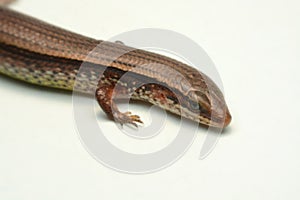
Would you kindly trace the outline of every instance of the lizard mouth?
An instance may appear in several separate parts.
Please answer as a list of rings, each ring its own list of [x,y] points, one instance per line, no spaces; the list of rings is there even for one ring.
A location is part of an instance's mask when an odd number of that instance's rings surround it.
[[[201,114],[205,117],[209,119],[210,119],[209,126],[217,127],[219,128],[223,128],[227,127],[230,123],[232,119],[231,115],[227,107],[222,113],[216,113],[212,112],[212,113],[208,115],[206,114]]]

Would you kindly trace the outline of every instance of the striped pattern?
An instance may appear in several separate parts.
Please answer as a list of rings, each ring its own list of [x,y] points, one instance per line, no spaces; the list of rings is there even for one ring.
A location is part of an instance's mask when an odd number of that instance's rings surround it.
[[[0,6],[0,73],[34,84],[69,90],[75,89],[81,92],[92,93],[100,86],[107,83],[116,84],[123,74],[129,74],[125,81],[120,83],[126,86],[133,94],[133,98],[146,101],[159,106],[174,113],[210,126],[223,127],[230,123],[231,117],[222,93],[212,80],[197,70],[183,63],[167,57],[153,53],[128,47],[121,44],[101,41],[90,38],[53,26],[41,21]],[[136,88],[133,83],[141,84],[147,80],[156,83],[144,89]],[[195,105],[201,110],[195,110]],[[179,105],[177,99],[181,100]]]

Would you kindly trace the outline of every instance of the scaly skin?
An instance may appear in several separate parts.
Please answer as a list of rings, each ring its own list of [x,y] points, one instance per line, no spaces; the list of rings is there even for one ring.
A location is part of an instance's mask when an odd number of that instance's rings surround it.
[[[132,98],[149,102],[177,114],[209,126],[224,127],[230,123],[231,117],[224,99],[223,95],[214,82],[201,72],[183,63],[161,55],[129,47],[122,44],[101,41],[86,37],[48,24],[4,7],[0,7],[0,73],[31,83],[45,86],[90,93],[95,93],[99,104],[109,117],[120,123],[130,123],[136,125],[136,122],[141,122],[138,116],[119,112],[113,100],[119,96],[131,94]],[[114,87],[120,85],[122,87]]]

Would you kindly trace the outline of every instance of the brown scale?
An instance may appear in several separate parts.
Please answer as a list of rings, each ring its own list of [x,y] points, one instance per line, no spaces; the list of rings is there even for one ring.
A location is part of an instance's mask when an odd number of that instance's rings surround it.
[[[161,55],[129,47],[122,44],[101,41],[86,37],[54,26],[4,7],[0,7],[0,72],[9,76],[35,84],[71,90],[76,82],[75,88],[82,92],[92,92],[97,89],[96,95],[101,108],[111,117],[115,111],[115,120],[121,123],[130,123],[141,122],[138,117],[129,113],[120,113],[114,104],[110,103],[112,91],[116,90],[121,95],[123,90],[133,92],[132,98],[147,101],[175,113],[207,125],[219,127],[227,126],[231,122],[231,117],[224,99],[223,95],[214,82],[202,73],[183,63]],[[126,89],[115,89],[111,83],[117,82],[115,76],[117,76]],[[133,83],[148,83],[152,84],[145,85],[143,90],[129,84]],[[104,71],[107,75],[98,83],[99,77]],[[120,75],[128,75],[123,82]],[[178,109],[177,100],[180,104],[180,113]]]

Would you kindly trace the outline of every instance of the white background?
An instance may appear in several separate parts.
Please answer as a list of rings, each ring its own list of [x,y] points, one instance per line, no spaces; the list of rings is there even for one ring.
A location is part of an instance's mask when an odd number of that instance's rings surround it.
[[[103,166],[93,159],[81,144],[74,126],[71,94],[34,87],[0,76],[0,199],[45,199],[121,199],[125,200],[150,199],[208,199],[300,199],[299,185],[300,171],[299,153],[300,149],[299,112],[300,92],[299,88],[300,50],[300,6],[299,1],[286,0],[220,1],[182,1],[181,3],[169,0],[137,1],[107,1],[55,0],[49,1],[27,0],[19,0],[12,8],[73,31],[100,39],[107,39],[122,32],[147,27],[168,29],[184,34],[202,46],[214,61],[222,78],[225,90],[225,96],[233,117],[232,123],[226,132],[221,137],[213,152],[203,160],[197,160],[205,134],[200,129],[195,141],[184,157],[170,167],[153,174],[141,175],[132,175],[119,173]]]

